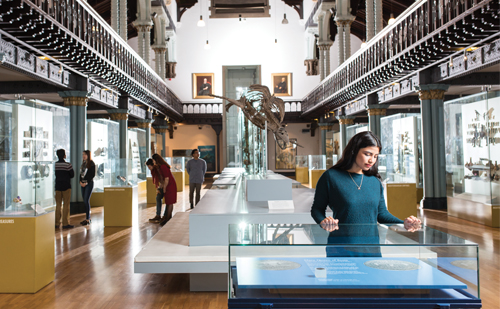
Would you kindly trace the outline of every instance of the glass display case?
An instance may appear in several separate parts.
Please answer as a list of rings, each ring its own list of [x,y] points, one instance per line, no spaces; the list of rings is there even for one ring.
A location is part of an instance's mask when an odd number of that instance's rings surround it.
[[[440,302],[454,308],[480,308],[478,266],[478,244],[427,227],[415,232],[408,232],[402,225],[358,224],[339,224],[337,230],[329,232],[314,224],[249,224],[229,225],[229,244],[228,271],[229,275],[228,298],[228,308],[260,308],[263,303],[269,308],[329,308],[333,304],[339,308],[410,308],[436,308]]]
[[[499,220],[498,205],[500,205],[500,133],[500,92],[496,91],[473,95],[445,102],[444,106],[445,124],[445,135],[448,207],[449,214],[492,226],[499,226]]]
[[[368,131],[369,129],[368,124],[356,124],[354,125],[353,125],[346,127],[346,145],[354,135],[361,132]]]
[[[56,150],[65,148],[67,157],[70,157],[69,134],[69,109],[64,107],[37,100],[8,100],[0,102],[0,216],[36,216],[53,210],[55,206],[54,193],[55,180],[54,163],[57,159]]]
[[[87,122],[87,147],[90,151],[92,155],[92,159],[96,165],[96,175],[94,179],[94,192],[103,192],[106,185],[112,185],[108,182],[105,182],[105,178],[110,179],[109,174],[117,172],[111,169],[115,167],[115,165],[110,163],[120,158],[119,147],[119,139],[115,137],[119,136],[119,126],[118,122],[105,119],[89,119]]]
[[[185,170],[186,158],[188,157],[164,157],[165,161],[171,166],[171,172],[184,172]]]
[[[296,168],[308,168],[308,156],[306,155],[297,155],[295,159],[295,162]]]
[[[380,118],[381,128],[381,136],[382,150],[379,156],[379,172],[383,180],[388,182],[407,183],[416,183],[416,188],[421,188],[423,183],[422,166],[421,127],[421,116],[418,114],[397,114]]]
[[[114,160],[108,160],[105,165],[111,172],[105,174],[104,179],[104,187],[113,187],[132,186],[136,185],[140,179],[138,178],[138,174],[134,173],[131,173],[131,166],[133,162],[132,160],[122,159],[116,159]]]
[[[308,166],[309,170],[325,170],[326,168],[326,156],[324,155],[308,155]]]
[[[143,129],[131,128],[133,129],[128,129],[128,138],[129,142],[128,147],[128,158],[130,159],[131,163],[129,167],[129,174],[135,174],[141,179],[146,180],[146,173],[145,169],[148,169],[145,165],[146,159],[146,131]]]

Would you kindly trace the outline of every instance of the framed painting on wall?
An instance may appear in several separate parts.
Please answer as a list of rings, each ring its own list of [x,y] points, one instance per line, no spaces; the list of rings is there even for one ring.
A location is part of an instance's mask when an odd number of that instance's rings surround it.
[[[201,159],[205,160],[205,161],[207,165],[207,172],[215,172],[216,170],[216,155],[215,151],[216,151],[214,144],[209,146],[198,146],[199,153]]]
[[[292,73],[273,73],[272,76],[272,87],[275,96],[292,96]]]
[[[297,151],[296,146],[297,139],[290,139],[290,141],[285,149],[281,149],[276,142],[275,149],[276,149],[275,166],[275,170],[295,170],[295,159]]]
[[[214,94],[214,73],[192,73],[193,83],[193,99],[212,99],[214,98],[208,95]]]

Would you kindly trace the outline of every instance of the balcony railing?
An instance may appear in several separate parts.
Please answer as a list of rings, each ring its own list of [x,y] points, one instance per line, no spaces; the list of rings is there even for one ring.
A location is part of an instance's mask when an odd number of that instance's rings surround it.
[[[168,88],[166,84],[154,71],[93,9],[86,1],[76,0],[57,1],[53,0],[0,0],[0,14],[2,22],[11,24],[2,28],[19,38],[76,69],[108,85],[114,85],[139,100],[160,110],[166,110],[175,118],[182,118],[182,107],[174,102],[179,100]]]
[[[445,57],[455,52],[457,48],[465,47],[486,37],[498,32],[498,3],[490,0],[424,0],[415,3],[404,13],[397,18],[395,23],[387,27],[370,41],[366,47],[359,50],[335,70],[303,99],[303,108],[305,116],[313,115],[353,99],[390,81],[409,74],[421,68]]]
[[[220,103],[184,103],[182,109],[184,114],[223,114],[223,109],[222,111],[223,105]],[[285,102],[285,112],[301,112],[301,101],[291,101],[289,102]]]

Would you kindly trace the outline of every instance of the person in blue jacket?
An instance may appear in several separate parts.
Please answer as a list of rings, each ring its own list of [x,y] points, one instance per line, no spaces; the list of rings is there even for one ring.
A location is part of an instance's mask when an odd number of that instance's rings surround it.
[[[381,178],[378,172],[378,156],[381,150],[381,143],[377,136],[368,130],[357,134],[351,139],[343,152],[340,160],[320,177],[317,184],[313,204],[311,208],[311,214],[314,220],[326,230],[331,231],[338,229],[338,223],[404,223],[406,230],[413,231],[420,229],[421,221],[412,215],[403,221],[391,214],[387,209],[384,197]],[[333,210],[333,217],[326,217],[325,211],[328,206]]]

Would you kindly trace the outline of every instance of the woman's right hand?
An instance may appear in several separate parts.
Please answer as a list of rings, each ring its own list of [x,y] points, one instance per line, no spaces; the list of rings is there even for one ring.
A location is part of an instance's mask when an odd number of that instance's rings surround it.
[[[324,229],[329,232],[332,232],[339,229],[338,224],[338,219],[334,219],[333,217],[329,216],[328,218],[327,216],[324,220],[320,222],[320,226]]]

